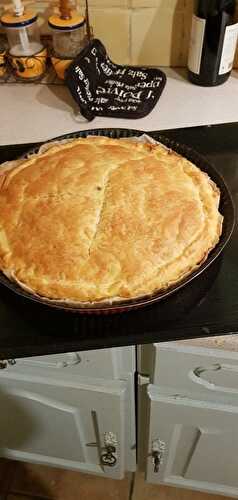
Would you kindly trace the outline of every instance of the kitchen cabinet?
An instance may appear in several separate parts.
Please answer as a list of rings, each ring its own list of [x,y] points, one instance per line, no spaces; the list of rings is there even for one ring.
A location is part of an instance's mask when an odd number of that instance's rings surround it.
[[[173,342],[143,346],[137,350],[137,374],[136,369],[136,352],[134,347],[106,349],[20,359],[6,362],[0,373],[0,456],[72,469],[113,478],[122,478],[126,471],[134,471],[136,467],[136,451],[138,455],[138,467],[144,471],[146,480],[151,483],[166,484],[238,497],[237,457],[238,453],[238,392],[237,388],[238,354],[227,350],[201,347]],[[138,423],[137,443],[135,437],[136,419]],[[135,415],[135,396],[136,390],[138,395]],[[105,460],[114,462],[106,465]]]
[[[146,474],[147,481],[153,483],[161,483],[227,495],[237,497],[238,491],[237,458],[238,452],[238,407],[188,399],[177,395],[171,396],[159,392],[157,386],[149,385],[147,389],[149,429],[147,443]]]
[[[0,456],[72,469],[119,479],[124,476],[125,471],[134,471],[136,463],[135,426],[134,371],[134,347],[129,348],[107,349],[96,351],[89,351],[11,360],[4,362],[0,371]],[[115,453],[105,457],[110,446],[115,447]],[[112,460],[112,464],[106,465],[107,460]]]
[[[146,482],[164,484],[238,497],[238,477],[237,472],[238,458],[238,354],[233,345],[233,351],[226,350],[212,346],[208,347],[198,346],[184,342],[172,342],[143,346],[138,350],[137,362],[140,372],[138,388],[139,414],[138,447],[139,467],[145,471]]]
[[[1,411],[0,416],[0,445],[1,455],[5,457],[74,469],[82,471],[115,478],[123,477],[126,467],[126,448],[133,443],[126,443],[126,428],[129,419],[128,410],[128,384],[124,381],[105,381],[89,379],[82,382],[45,381],[12,379],[1,379],[0,390]],[[107,465],[101,466],[102,454],[106,463],[105,455],[110,444],[116,447],[111,459],[116,462],[113,467]]]

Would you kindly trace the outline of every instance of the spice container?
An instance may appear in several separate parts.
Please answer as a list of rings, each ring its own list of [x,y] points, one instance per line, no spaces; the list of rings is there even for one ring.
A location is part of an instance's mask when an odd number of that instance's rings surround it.
[[[75,12],[72,12],[68,6],[67,2],[60,2],[60,11],[59,15],[54,15],[50,16],[48,23],[52,31],[53,47],[53,52],[51,58],[52,63],[59,78],[64,79],[64,74],[66,69],[72,61],[88,42],[86,34],[86,22],[84,17]]]
[[[40,40],[40,36],[37,21],[37,16],[34,12],[25,10],[18,1],[13,3],[15,4],[15,11],[4,13],[1,18],[1,22],[5,29],[7,35],[9,47],[9,52],[8,57],[16,77],[23,79],[37,79],[41,77],[45,71],[47,52]]]
[[[7,52],[6,48],[6,44],[0,38],[0,78],[4,76],[7,70],[7,60],[6,56]]]

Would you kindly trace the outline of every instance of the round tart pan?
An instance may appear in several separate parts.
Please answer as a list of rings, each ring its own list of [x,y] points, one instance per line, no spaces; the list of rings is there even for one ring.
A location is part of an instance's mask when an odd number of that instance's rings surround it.
[[[233,230],[235,219],[235,215],[233,203],[231,195],[223,179],[216,169],[199,154],[190,148],[167,138],[156,134],[156,140],[183,156],[199,167],[202,171],[206,172],[219,188],[221,194],[219,210],[224,218],[223,223],[222,234],[218,243],[214,249],[210,252],[206,261],[196,270],[179,282],[167,289],[156,293],[139,298],[125,301],[118,301],[114,303],[100,303],[81,305],[51,300],[28,292],[10,280],[0,271],[0,282],[21,296],[42,304],[55,308],[67,311],[86,314],[102,314],[124,312],[145,306],[167,299],[176,292],[181,293],[184,286],[188,287],[195,284],[194,280],[198,279],[203,273],[202,279],[211,280],[211,274],[208,269],[221,254],[223,250],[230,238]],[[144,132],[138,130],[124,129],[109,129],[95,129],[87,130],[66,134],[46,142],[57,140],[69,139],[81,137],[86,137],[89,135],[105,136],[115,138],[133,137],[142,135]],[[37,148],[32,149],[25,154],[24,157],[38,152],[41,145]],[[146,134],[153,136],[153,132],[149,133]]]

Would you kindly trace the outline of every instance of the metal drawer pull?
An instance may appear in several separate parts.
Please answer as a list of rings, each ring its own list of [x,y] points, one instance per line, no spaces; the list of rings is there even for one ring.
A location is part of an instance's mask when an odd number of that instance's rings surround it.
[[[161,461],[160,463],[161,459],[161,454],[159,452],[155,451],[152,455],[153,457],[154,469],[154,473],[158,473],[159,472],[159,468]]]
[[[154,467],[154,473],[158,473],[160,468],[160,466],[163,462],[163,456],[165,449],[165,442],[159,439],[157,439],[153,441],[152,446],[152,454],[151,454]]]
[[[104,435],[104,450],[102,454],[101,455],[101,463],[103,466],[107,466],[112,467],[116,465],[117,461],[116,453],[117,439],[115,435],[111,432],[105,432]]]

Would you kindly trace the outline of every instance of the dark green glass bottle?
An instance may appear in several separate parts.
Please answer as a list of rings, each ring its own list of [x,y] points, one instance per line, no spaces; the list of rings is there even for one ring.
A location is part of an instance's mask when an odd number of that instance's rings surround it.
[[[237,25],[234,20],[235,8],[236,4],[235,0],[197,0],[194,4],[194,13],[192,21],[192,28],[190,38],[190,42],[188,62],[188,74],[190,81],[198,85],[207,86],[219,85],[226,81],[230,74],[232,68],[237,40]]]

